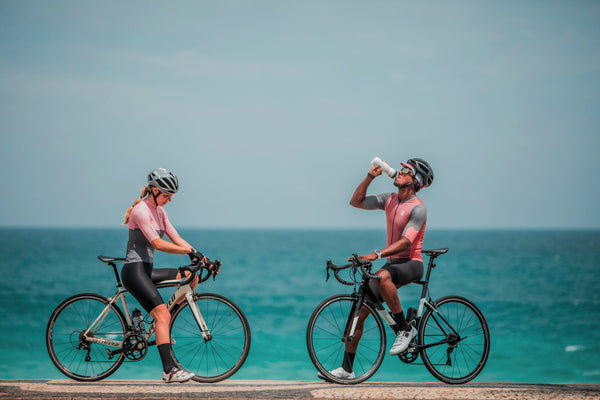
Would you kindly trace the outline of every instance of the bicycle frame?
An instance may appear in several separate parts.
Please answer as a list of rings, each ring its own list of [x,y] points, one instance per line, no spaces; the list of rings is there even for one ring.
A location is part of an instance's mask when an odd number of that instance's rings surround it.
[[[446,330],[440,323],[437,318],[440,318],[444,325],[458,337],[458,333],[442,316],[438,314],[434,304],[429,295],[429,282],[432,269],[436,267],[434,260],[437,256],[430,255],[425,279],[414,283],[423,286],[415,320],[418,327],[425,308],[432,309],[435,314],[433,318],[436,323],[445,334]],[[357,324],[359,319],[359,315],[366,297],[365,288],[371,279],[363,275],[361,282],[357,290],[352,294],[355,300],[347,322],[344,336],[342,342],[349,342],[354,338]],[[366,301],[372,305],[377,311],[380,316],[396,335],[399,331],[396,322],[391,314],[380,301],[367,298]],[[419,344],[411,350],[416,351],[422,349],[454,342],[457,339],[447,339],[425,345]]]
[[[117,304],[120,298],[127,325],[127,331],[133,331],[133,324],[127,303],[125,295],[128,291],[122,285],[116,271],[116,265],[111,264],[115,271],[115,275],[117,279],[117,293],[113,296],[108,298],[109,302],[100,314],[90,326],[82,335],[82,338],[89,342],[98,343],[117,348],[121,350],[124,342],[95,336],[95,331],[108,314],[112,307],[119,308]],[[212,336],[204,319],[193,297],[194,292],[189,284],[186,284],[178,287],[169,300],[167,304],[167,308],[170,312],[178,305],[177,302],[183,298],[187,301],[191,311],[205,341],[211,340]],[[154,345],[156,341],[150,342],[149,341],[155,331],[155,321],[153,320],[150,326],[144,333],[142,337],[148,342],[148,345]],[[168,287],[178,286],[182,280],[170,280],[156,283],[157,289]],[[117,349],[113,354],[120,353]]]

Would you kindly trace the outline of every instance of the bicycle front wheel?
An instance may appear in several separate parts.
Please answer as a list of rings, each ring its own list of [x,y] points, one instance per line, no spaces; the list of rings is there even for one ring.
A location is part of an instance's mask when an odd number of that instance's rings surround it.
[[[188,303],[184,301],[173,313],[171,323],[172,348],[175,359],[178,364],[196,375],[193,379],[199,382],[211,383],[223,380],[231,376],[240,369],[248,356],[251,340],[251,336],[249,324],[243,312],[235,303],[223,296],[216,294],[205,293],[201,294],[194,293],[194,299],[207,326],[210,338],[205,340]]]
[[[488,358],[490,347],[490,336],[488,326],[482,313],[470,300],[456,296],[447,296],[435,301],[434,308],[428,308],[423,316],[419,331],[419,344],[425,346],[420,352],[425,366],[436,379],[449,384],[462,384],[470,381],[476,377],[484,367]]]
[[[309,321],[307,329],[307,346],[310,358],[319,372],[330,381],[341,384],[357,384],[371,377],[377,370],[381,364],[385,355],[386,339],[383,322],[373,307],[365,302],[363,306],[369,313],[364,322],[364,328],[357,348],[353,366],[355,378],[351,379],[341,379],[334,376],[329,372],[342,366],[346,345],[343,341],[348,321],[354,310],[355,300],[351,295],[335,295],[322,302],[314,311]]]
[[[54,364],[62,373],[71,378],[80,381],[97,381],[107,377],[116,371],[123,362],[125,357],[123,353],[110,357],[109,352],[118,348],[116,347],[86,340],[82,335],[101,314],[104,309],[108,307],[106,314],[101,321],[89,335],[99,339],[105,339],[122,343],[126,330],[126,321],[121,311],[104,297],[96,294],[78,294],[65,300],[54,310],[47,325],[46,338],[46,343],[49,355]]]

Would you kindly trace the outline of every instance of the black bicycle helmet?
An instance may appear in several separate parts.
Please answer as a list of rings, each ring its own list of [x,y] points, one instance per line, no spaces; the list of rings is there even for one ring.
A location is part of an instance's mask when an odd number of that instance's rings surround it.
[[[407,165],[408,164],[412,165],[415,169],[417,174],[421,175],[422,181],[420,182],[421,186],[426,188],[429,187],[432,183],[434,179],[434,174],[432,169],[430,165],[424,160],[420,158],[412,158],[407,161]]]
[[[163,168],[157,168],[151,172],[148,176],[148,185],[155,186],[162,192],[166,194],[173,194],[177,193],[179,187],[177,178],[174,174],[167,170]]]

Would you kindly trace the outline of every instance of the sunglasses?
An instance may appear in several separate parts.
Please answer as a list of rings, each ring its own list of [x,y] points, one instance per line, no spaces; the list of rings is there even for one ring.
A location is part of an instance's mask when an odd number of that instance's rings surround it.
[[[414,169],[410,167],[405,164],[401,163],[402,168],[397,172],[404,175],[409,175],[414,176]]]
[[[167,193],[159,190],[159,191],[157,195],[157,196],[161,194],[167,199],[171,199],[174,195],[174,193]]]

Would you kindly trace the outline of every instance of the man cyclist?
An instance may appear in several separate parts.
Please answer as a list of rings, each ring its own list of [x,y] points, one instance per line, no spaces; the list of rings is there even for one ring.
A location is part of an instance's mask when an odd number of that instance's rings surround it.
[[[367,189],[373,180],[383,172],[377,167],[371,168],[367,176],[357,187],[350,201],[350,205],[359,209],[374,210],[380,209],[385,211],[387,222],[387,247],[369,254],[361,255],[361,259],[373,261],[387,256],[386,264],[374,274],[382,278],[370,281],[370,289],[373,295],[387,303],[399,329],[396,339],[390,350],[390,355],[397,355],[407,350],[410,342],[417,334],[415,327],[407,323],[397,292],[398,288],[420,280],[425,272],[421,253],[426,225],[427,212],[424,203],[415,195],[420,189],[431,185],[434,177],[432,169],[427,162],[419,158],[413,158],[402,164],[394,180],[398,192],[373,195],[367,195]],[[364,321],[368,316],[368,312],[364,307],[360,313],[354,340],[347,342],[342,367],[329,372],[334,376],[344,379],[354,379],[353,363],[364,326]],[[320,373],[319,378],[326,378]]]

